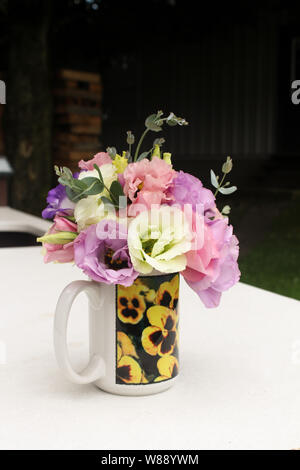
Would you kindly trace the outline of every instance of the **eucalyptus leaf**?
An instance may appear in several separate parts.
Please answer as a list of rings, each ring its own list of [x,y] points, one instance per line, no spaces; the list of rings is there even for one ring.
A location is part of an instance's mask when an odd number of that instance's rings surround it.
[[[119,197],[124,196],[123,188],[119,181],[118,180],[114,180],[116,181],[113,181],[110,187],[110,192],[113,197],[118,201]]]
[[[67,167],[64,166],[63,169],[63,173],[70,178],[73,178],[73,174],[71,170]]]
[[[71,188],[67,186],[66,188],[66,192],[67,196],[71,201],[76,202],[76,197],[77,193],[71,189]]]
[[[103,181],[103,177],[100,169],[98,165],[94,164],[94,168],[97,170],[99,177],[99,178],[101,182],[101,183],[105,183]]]
[[[235,186],[233,186],[229,188],[225,188],[223,187],[219,188],[219,192],[225,195],[231,194],[232,193],[236,191],[237,189],[237,187]]]
[[[169,126],[172,127],[177,125],[178,124],[176,120],[170,120],[172,119],[166,121]]]
[[[66,186],[68,184],[68,180],[63,176],[61,176],[58,178],[58,182],[64,186]]]
[[[74,191],[80,192],[84,190],[86,187],[87,186],[85,182],[84,184],[84,178],[80,180],[78,179],[74,179],[71,186]]]
[[[216,188],[220,187],[219,186],[219,184],[216,176],[213,170],[211,168],[210,172],[211,180],[212,187],[213,186]]]
[[[100,196],[102,197],[100,198],[102,202],[106,205],[110,205],[114,207],[115,205],[111,200],[104,196]]]
[[[224,215],[228,215],[230,213],[231,209],[232,208],[228,205],[225,205],[222,210],[221,213]]]
[[[158,116],[157,114],[153,114],[149,116],[148,116],[146,120],[145,119],[145,124],[146,128],[147,128],[155,132],[159,132],[163,129],[155,122],[158,120]]]
[[[103,183],[97,178],[93,177],[87,177],[80,180],[85,183],[85,188],[77,197],[84,194],[85,196],[92,195],[100,194],[103,191],[104,187]]]

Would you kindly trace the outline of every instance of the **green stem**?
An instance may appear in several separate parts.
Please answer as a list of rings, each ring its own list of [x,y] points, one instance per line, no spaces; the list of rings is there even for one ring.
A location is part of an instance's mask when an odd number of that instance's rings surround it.
[[[145,136],[150,129],[148,128],[146,128],[141,137],[138,143],[135,153],[134,158],[134,163],[138,157],[139,152],[140,148]]]
[[[218,194],[219,190],[222,186],[223,183],[226,176],[226,172],[225,174],[224,172],[223,177],[219,185],[214,194],[215,198],[217,194]]]

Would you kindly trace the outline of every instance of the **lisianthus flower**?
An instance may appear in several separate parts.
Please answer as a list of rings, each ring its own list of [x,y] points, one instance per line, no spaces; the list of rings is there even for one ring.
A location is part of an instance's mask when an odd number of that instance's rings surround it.
[[[108,153],[104,152],[99,152],[91,159],[86,161],[82,160],[79,161],[78,165],[80,169],[85,170],[94,170],[94,164],[96,164],[99,168],[106,164],[112,163],[112,161]]]
[[[63,185],[59,184],[48,192],[47,201],[48,205],[42,212],[42,217],[46,219],[53,219],[56,214],[65,215],[69,215],[67,216],[73,215],[73,211],[75,204],[71,201],[69,199],[66,194],[66,189]]]
[[[45,236],[37,240],[42,242],[45,253],[44,258],[44,263],[53,262],[51,261],[63,263],[70,262],[74,260],[74,240],[77,235],[77,225],[64,217],[55,216],[54,223],[49,230]],[[52,243],[47,242],[47,240],[51,240]]]
[[[100,198],[98,194],[94,196],[89,196],[80,200],[75,206],[74,215],[76,221],[78,225],[78,231],[80,232],[88,227],[93,224],[97,224],[99,222],[104,219],[116,219],[116,213],[113,206],[109,206],[104,204]]]
[[[95,224],[105,218],[115,218],[115,212],[112,206],[108,207],[103,204],[100,198],[101,195],[109,196],[105,188],[102,193],[98,195],[92,195],[78,201],[75,206],[74,212],[74,216],[77,223],[79,232],[83,230],[92,224]],[[117,179],[117,175],[115,167],[111,163],[102,165],[101,172],[105,184],[108,188],[113,181]],[[99,176],[97,170],[82,171],[77,179],[82,179],[86,177],[93,177],[98,178]]]
[[[75,261],[76,265],[80,268],[92,279],[98,282],[103,282],[107,284],[120,284],[126,286],[130,286],[139,274],[133,267],[129,254],[127,242],[127,232],[126,227],[114,220],[106,220],[106,219],[96,224],[92,225],[80,233],[76,240],[74,247]]]
[[[123,173],[124,181],[124,193],[128,196],[132,203],[132,204],[129,208],[129,215],[136,215],[132,207],[137,204],[144,206],[147,209],[151,209],[151,204],[161,204],[171,199],[171,196],[168,196],[167,191],[171,184],[176,174],[176,173],[168,163],[156,157],[155,157],[150,161],[146,158],[138,162],[129,164]]]
[[[187,262],[187,268],[182,273],[190,287],[198,294],[206,307],[211,308],[219,305],[222,292],[228,289],[238,282],[240,275],[237,261],[239,252],[238,240],[233,234],[232,226],[228,226],[228,219],[224,217],[211,221],[206,224],[205,233],[205,239],[202,249],[190,252],[186,254]]]
[[[130,221],[128,233],[128,242],[129,250],[133,265],[138,272],[145,274],[150,273],[153,269],[167,273],[178,272],[184,270],[186,266],[186,260],[185,253],[191,249],[193,235],[190,230],[190,225],[183,212],[177,208],[164,205],[157,208],[153,208],[149,211],[142,212],[136,217]]]
[[[117,172],[115,167],[111,162],[109,163],[102,164],[101,169],[101,173],[103,178],[104,184],[108,187],[110,187],[111,183],[115,180],[117,179]],[[78,177],[79,180],[89,177],[99,178],[99,175],[96,169],[93,168],[90,170],[80,172],[79,176]]]
[[[208,189],[204,188],[202,182],[197,178],[190,174],[186,173],[182,171],[179,171],[176,176],[171,187],[168,192],[168,196],[172,196],[172,201],[177,204],[183,205],[188,204],[192,204],[193,211],[197,211],[201,214],[205,214],[205,212],[215,207],[215,198],[212,192]]]

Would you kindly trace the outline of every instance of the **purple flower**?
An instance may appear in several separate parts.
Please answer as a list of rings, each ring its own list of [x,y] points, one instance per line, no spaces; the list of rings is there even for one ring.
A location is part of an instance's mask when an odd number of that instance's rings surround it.
[[[80,268],[92,279],[98,282],[103,282],[107,284],[120,284],[126,286],[132,285],[133,281],[138,277],[139,273],[133,268],[127,245],[127,228],[114,220],[105,219],[97,224],[93,224],[79,234],[74,243],[74,256],[76,265]]]
[[[48,205],[42,212],[42,217],[46,219],[53,219],[56,214],[65,215],[73,215],[74,203],[70,201],[66,194],[66,189],[63,185],[59,184],[48,192],[47,201]]]
[[[212,192],[208,189],[204,188],[202,182],[197,178],[187,173],[181,171],[177,173],[177,177],[174,179],[173,184],[169,191],[168,195],[173,196],[173,200],[172,204],[180,204],[181,206],[185,204],[191,204],[194,211],[196,211],[202,215],[207,211],[213,209],[215,206],[215,198]]]

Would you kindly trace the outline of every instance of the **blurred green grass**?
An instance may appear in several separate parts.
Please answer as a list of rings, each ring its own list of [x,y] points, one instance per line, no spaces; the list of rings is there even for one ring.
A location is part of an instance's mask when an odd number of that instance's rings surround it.
[[[241,273],[242,271],[241,281],[282,295],[295,298],[300,300],[300,201],[296,200],[289,203],[272,222],[270,229],[265,235],[262,241],[253,246],[245,255],[241,255],[239,262]]]

